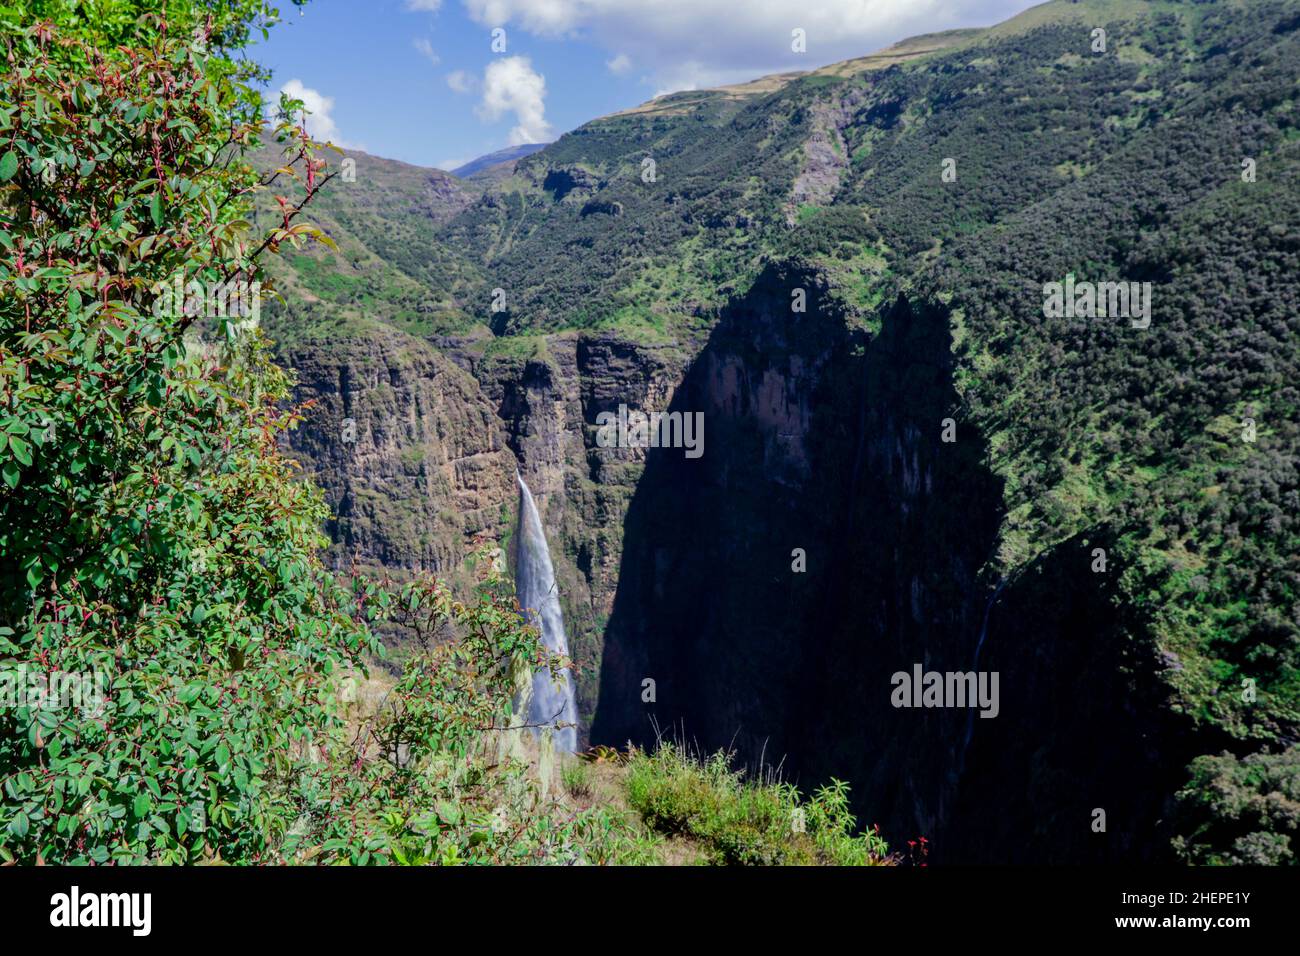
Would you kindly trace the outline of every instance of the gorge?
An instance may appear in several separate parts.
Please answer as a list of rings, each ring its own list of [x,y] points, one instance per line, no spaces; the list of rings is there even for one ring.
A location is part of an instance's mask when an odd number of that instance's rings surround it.
[[[1052,2],[988,31],[952,31],[757,88],[675,94],[583,126],[537,152],[462,179],[357,153],[358,184],[322,201],[318,218],[341,247],[336,261],[301,255],[280,278],[286,301],[267,322],[312,409],[290,442],[332,505],[332,560],[457,577],[477,541],[511,542],[521,605],[539,610],[547,647],[573,656],[572,694],[551,702],[579,725],[562,749],[653,744],[658,727],[706,749],[733,747],[743,764],[775,763],[801,789],[844,778],[859,816],[898,840],[925,834],[938,862],[1272,861],[1275,820],[1210,803],[1204,774],[1284,757],[1297,743],[1296,393],[1297,295],[1300,152],[1294,109],[1295,22],[1289,4]],[[891,706],[891,674],[924,670],[1000,674],[998,718],[974,721],[972,710]],[[1143,284],[1144,322],[1078,322],[1044,309],[1044,284],[1074,273]],[[621,408],[701,416],[710,436],[704,454],[599,439]],[[1236,439],[1247,408],[1271,428],[1255,445]],[[1112,55],[1088,56],[1090,29],[1105,23]],[[1247,676],[1268,690],[1250,707],[1236,693]],[[1238,178],[1241,154],[1259,158],[1257,183]],[[509,309],[492,312],[493,290],[506,290]],[[339,437],[343,418],[357,422],[355,442]],[[657,162],[654,183],[639,175],[648,154]],[[1095,808],[1106,810],[1107,832],[1091,828]],[[940,176],[955,155],[960,177]]]

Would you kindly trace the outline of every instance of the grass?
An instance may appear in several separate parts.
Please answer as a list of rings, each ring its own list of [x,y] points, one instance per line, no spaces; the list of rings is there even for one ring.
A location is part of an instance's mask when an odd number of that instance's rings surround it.
[[[810,800],[803,800],[797,788],[772,774],[760,779],[746,779],[744,773],[733,768],[731,756],[723,751],[703,758],[680,746],[662,742],[654,752],[632,750],[626,759],[626,800],[652,832],[684,839],[696,845],[707,863],[723,865],[888,865],[894,862],[884,841],[873,830],[857,835],[855,821],[847,806],[848,786],[836,780],[818,790]]]
[[[578,799],[584,799],[590,797],[593,791],[593,772],[589,763],[582,761],[573,761],[565,764],[561,769],[561,778],[565,791],[570,795]]]

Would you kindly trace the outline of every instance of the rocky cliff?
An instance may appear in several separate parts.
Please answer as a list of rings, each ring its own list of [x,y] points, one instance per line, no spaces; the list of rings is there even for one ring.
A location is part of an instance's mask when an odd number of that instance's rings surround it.
[[[484,395],[501,420],[508,445],[536,499],[551,547],[575,664],[578,704],[584,742],[600,692],[600,674],[605,628],[612,609],[622,552],[624,516],[644,466],[644,449],[596,449],[595,424],[597,415],[622,403],[634,408],[662,408],[670,401],[681,374],[682,350],[678,344],[639,345],[615,334],[566,333],[542,338],[538,352],[525,356],[470,359],[459,353],[476,372]]]
[[[514,460],[493,406],[484,399],[474,378],[427,343],[391,330],[331,341],[328,348],[306,341],[283,351],[283,360],[299,376],[294,400],[309,404],[302,425],[290,434],[290,446],[325,493],[335,516],[330,528],[332,561],[341,568],[355,560],[365,565],[449,573],[457,570],[479,536],[505,540],[515,508]]]

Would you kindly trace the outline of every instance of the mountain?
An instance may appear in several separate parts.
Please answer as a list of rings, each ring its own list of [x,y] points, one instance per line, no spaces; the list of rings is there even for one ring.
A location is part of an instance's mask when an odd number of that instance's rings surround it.
[[[1300,7],[1294,0],[1053,0],[991,29],[944,32],[820,70],[664,97],[581,126],[484,183],[376,161],[321,200],[319,214],[342,250],[293,259],[284,303],[266,323],[314,406],[293,442],[340,517],[331,529],[337,561],[452,572],[481,535],[510,545],[519,505],[509,470],[517,463],[542,512],[571,639],[583,740],[614,745],[654,740],[656,724],[752,761],[781,760],[802,786],[847,778],[858,809],[895,841],[924,833],[938,862],[1293,862],[1300,777],[1300,291],[1300,131],[1294,110]],[[891,676],[913,669],[999,673],[999,716],[892,705]],[[705,453],[598,444],[598,416],[620,407],[704,414]],[[1084,320],[1049,303],[1089,282],[1127,293],[1128,314]],[[344,417],[357,423],[357,440],[340,438]]]
[[[462,178],[467,178],[481,171],[491,167],[516,161],[545,148],[546,143],[531,143],[507,147],[479,157],[452,170],[452,175]]]

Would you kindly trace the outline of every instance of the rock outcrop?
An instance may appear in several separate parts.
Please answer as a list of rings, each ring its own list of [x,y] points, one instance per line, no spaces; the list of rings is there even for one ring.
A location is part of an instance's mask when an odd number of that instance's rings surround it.
[[[290,449],[299,456],[315,481],[321,486],[336,517],[328,530],[333,541],[330,558],[340,567],[355,559],[363,564],[411,570],[455,571],[473,547],[477,535],[503,540],[516,507],[513,458],[494,408],[486,401],[473,377],[425,342],[386,330],[330,342],[327,350],[306,342],[285,352],[281,359],[299,376],[294,400],[311,403],[302,426],[290,433]]]

